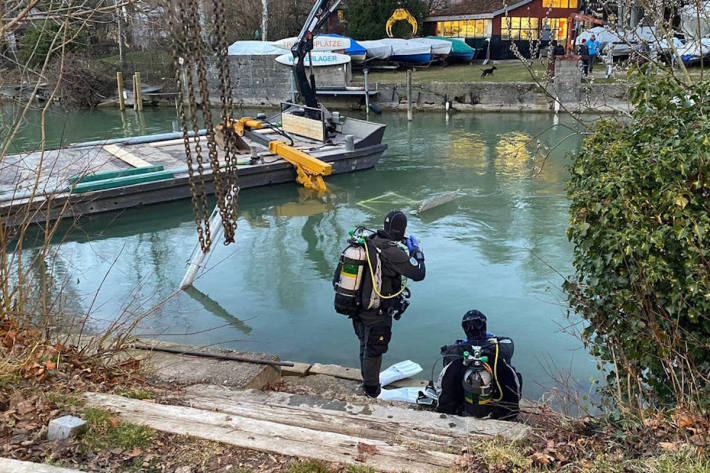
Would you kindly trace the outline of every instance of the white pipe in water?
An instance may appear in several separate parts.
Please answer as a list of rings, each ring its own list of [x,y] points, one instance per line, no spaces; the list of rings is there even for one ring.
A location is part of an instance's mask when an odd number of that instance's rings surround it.
[[[201,249],[199,243],[196,245],[189,262],[187,270],[180,284],[180,290],[184,290],[191,286],[196,278],[202,266],[203,262],[208,255],[210,250],[219,237],[223,229],[221,216],[219,211],[219,207],[216,205],[210,218],[210,237],[212,244],[208,250],[204,252]]]

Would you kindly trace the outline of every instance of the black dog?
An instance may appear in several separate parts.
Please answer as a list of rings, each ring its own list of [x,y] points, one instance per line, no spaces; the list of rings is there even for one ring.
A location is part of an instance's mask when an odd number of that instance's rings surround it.
[[[483,70],[481,74],[481,77],[485,77],[489,75],[493,75],[494,71],[494,70],[498,69],[494,66],[492,66],[492,67],[484,69]]]

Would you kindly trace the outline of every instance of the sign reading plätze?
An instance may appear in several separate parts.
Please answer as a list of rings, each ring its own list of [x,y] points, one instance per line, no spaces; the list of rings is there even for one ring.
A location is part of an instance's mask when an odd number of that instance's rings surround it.
[[[330,66],[346,64],[350,62],[351,60],[350,56],[337,53],[315,51],[310,54],[314,67],[323,66]],[[279,56],[275,59],[278,63],[291,66],[294,66],[294,57],[290,54],[286,54]],[[310,61],[307,55],[304,60],[304,64],[306,67],[310,67]]]
[[[314,37],[313,42],[314,46],[313,51],[336,51],[348,49],[350,46],[350,38],[323,36],[319,35]],[[298,37],[291,37],[272,42],[272,45],[279,48],[290,50],[298,41]]]

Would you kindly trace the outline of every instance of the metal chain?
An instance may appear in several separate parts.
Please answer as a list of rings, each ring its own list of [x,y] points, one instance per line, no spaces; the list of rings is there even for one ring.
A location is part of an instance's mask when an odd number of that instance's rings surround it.
[[[178,25],[173,17],[173,9],[170,0],[165,0],[168,7],[168,21],[175,45],[173,57],[177,87],[177,108],[182,127],[195,222],[202,251],[207,252],[211,246],[210,215],[207,205],[206,180],[204,175],[205,167],[200,140],[195,85],[199,86],[199,93],[202,109],[202,116],[207,133],[207,143],[209,164],[211,168],[218,208],[222,219],[226,244],[234,242],[238,216],[237,146],[233,136],[225,132],[224,161],[224,173],[220,164],[210,106],[209,90],[204,53],[206,45],[203,40],[198,8],[196,0],[178,0]],[[222,125],[227,127],[233,111],[233,105],[227,45],[224,39],[225,23],[224,6],[221,0],[213,0],[215,24],[213,44],[217,57],[222,118]],[[194,155],[189,134],[189,127],[193,130]],[[197,165],[197,174],[192,166],[195,161]],[[188,101],[186,110],[185,96],[187,92]]]
[[[202,113],[207,133],[207,142],[217,205],[224,227],[226,219],[229,227],[229,217],[225,211],[225,193],[215,137],[215,132],[212,119],[210,105],[209,88],[206,77],[206,66],[203,52],[205,48],[201,33],[201,26],[198,20],[198,11],[196,1],[191,1],[190,8],[195,22],[193,28],[199,40],[196,39],[195,55],[202,106]]]
[[[237,197],[239,192],[238,183],[237,155],[234,137],[231,133],[225,133],[224,153],[225,157],[225,185],[227,190],[224,197],[224,203],[220,208],[224,229],[225,245],[234,242],[238,219]],[[222,0],[213,0],[215,24],[215,47],[218,63],[222,121],[222,126],[226,129],[233,112],[232,90],[228,54],[228,46],[224,38],[225,24],[225,12]]]
[[[192,63],[187,55],[190,49],[186,46],[188,39],[186,27],[186,14],[183,2],[178,1],[178,11],[179,17],[177,23],[174,19],[171,1],[166,1],[168,22],[174,43],[173,54],[173,60],[177,90],[177,110],[181,125],[189,178],[195,222],[201,249],[206,250],[206,244],[202,222],[206,220],[204,213],[200,214],[198,194],[195,184],[192,153],[188,128],[188,121],[185,111],[185,90],[191,91]],[[191,108],[195,98],[189,104]]]
[[[180,1],[180,19],[184,36],[185,77],[186,87],[188,94],[190,118],[194,135],[193,137],[197,167],[197,178],[195,177],[192,163],[188,162],[188,171],[193,199],[193,205],[195,212],[195,220],[202,251],[207,252],[211,246],[211,234],[209,226],[210,213],[207,207],[207,199],[205,190],[204,167],[204,161],[202,157],[202,148],[200,143],[198,119],[193,80],[193,58],[188,56],[193,50],[190,45],[194,46],[201,39],[190,26],[195,24],[197,14],[196,9],[191,8],[189,14],[185,11],[184,2]],[[190,143],[188,138],[185,143],[187,154]],[[194,6],[194,2],[190,3]]]

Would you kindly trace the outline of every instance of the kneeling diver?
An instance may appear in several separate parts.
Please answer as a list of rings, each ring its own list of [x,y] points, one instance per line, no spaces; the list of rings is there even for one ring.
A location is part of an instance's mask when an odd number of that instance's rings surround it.
[[[487,317],[478,310],[470,310],[463,316],[462,327],[466,335],[466,340],[458,340],[455,344],[442,347],[443,366],[436,388],[438,396],[437,411],[450,414],[513,420],[519,413],[519,404],[522,393],[522,377],[511,364],[514,348],[513,342],[510,338],[493,336],[487,329]]]

